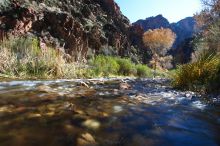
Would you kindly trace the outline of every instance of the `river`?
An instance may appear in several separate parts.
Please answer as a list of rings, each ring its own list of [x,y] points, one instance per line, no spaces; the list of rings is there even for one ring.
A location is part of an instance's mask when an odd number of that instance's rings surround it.
[[[106,79],[77,80],[32,81],[5,81],[0,82],[0,146],[216,146],[220,145],[220,97],[203,97],[195,93],[188,91],[185,92],[172,89],[169,85],[169,81],[165,79],[134,79],[130,78],[120,79]]]

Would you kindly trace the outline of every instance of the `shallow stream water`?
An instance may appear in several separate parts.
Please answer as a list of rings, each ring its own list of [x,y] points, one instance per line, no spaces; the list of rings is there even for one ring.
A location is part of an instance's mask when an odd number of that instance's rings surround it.
[[[67,80],[45,81],[14,81],[0,82],[0,146],[216,146],[220,145],[220,97],[204,98],[192,92],[182,92],[174,90],[169,86],[169,81],[165,79],[93,79],[91,80]]]

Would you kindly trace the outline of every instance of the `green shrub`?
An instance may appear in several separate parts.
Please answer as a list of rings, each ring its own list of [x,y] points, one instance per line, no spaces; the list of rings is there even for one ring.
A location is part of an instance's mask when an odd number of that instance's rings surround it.
[[[148,77],[152,77],[152,74],[151,69],[144,65],[139,64],[137,65],[135,65],[130,59],[115,57],[109,56],[99,55],[89,61],[89,65],[92,66],[87,70],[90,70],[89,75],[90,73],[90,77],[101,76],[111,76],[109,75],[118,76],[129,76]]]
[[[145,65],[138,64],[137,66],[136,64],[137,76],[140,77],[152,77],[151,69],[149,68]]]
[[[135,66],[134,62],[133,64],[132,61],[129,59],[119,58],[118,57],[117,62],[119,65],[119,73],[118,71],[119,75],[129,76],[130,75],[135,75],[137,72]]]
[[[220,92],[220,65],[218,65],[217,69],[218,67],[217,71],[218,70],[217,72],[210,81],[209,84],[208,92],[209,91],[210,92],[214,92],[212,91],[216,92]]]
[[[90,65],[92,66],[92,70],[94,71],[95,75],[99,76],[103,76],[116,75],[118,73],[119,69],[119,65],[116,61],[116,58],[114,57],[99,55],[97,56],[90,61]]]

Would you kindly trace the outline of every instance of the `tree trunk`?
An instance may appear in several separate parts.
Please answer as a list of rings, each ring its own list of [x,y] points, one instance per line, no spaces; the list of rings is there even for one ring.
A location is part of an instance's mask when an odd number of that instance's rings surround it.
[[[157,54],[155,52],[153,56],[154,58],[154,65],[153,70],[154,68],[154,74],[153,75],[155,79],[156,75],[157,63],[158,59],[157,61]]]

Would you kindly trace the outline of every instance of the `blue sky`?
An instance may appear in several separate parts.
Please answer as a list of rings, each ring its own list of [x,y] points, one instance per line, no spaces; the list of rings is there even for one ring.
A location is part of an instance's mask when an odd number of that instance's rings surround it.
[[[123,14],[129,18],[131,22],[135,22],[139,19],[144,19],[151,16],[155,16],[159,14],[161,14],[165,17],[171,22],[176,22],[186,17],[191,16],[197,12],[201,11],[201,5],[200,0],[115,0],[119,5]]]

